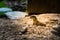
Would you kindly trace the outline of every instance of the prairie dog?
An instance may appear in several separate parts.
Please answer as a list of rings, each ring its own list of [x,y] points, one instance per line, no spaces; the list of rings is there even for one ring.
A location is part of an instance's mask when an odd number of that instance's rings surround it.
[[[44,24],[38,21],[36,17],[37,16],[32,16],[29,18],[33,19],[33,25],[42,26],[46,26],[46,24]]]

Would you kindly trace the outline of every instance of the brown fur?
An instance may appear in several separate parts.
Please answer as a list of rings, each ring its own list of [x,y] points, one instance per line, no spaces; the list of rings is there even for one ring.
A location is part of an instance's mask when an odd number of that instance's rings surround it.
[[[35,25],[40,26],[38,25],[42,26],[46,26],[46,25],[38,21],[36,17],[34,16],[29,17],[33,19],[33,25]]]

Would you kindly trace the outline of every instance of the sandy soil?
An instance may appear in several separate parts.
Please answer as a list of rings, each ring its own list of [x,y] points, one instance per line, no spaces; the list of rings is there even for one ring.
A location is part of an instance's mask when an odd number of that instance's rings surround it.
[[[60,14],[42,14],[38,15],[33,15],[36,16],[37,20],[42,23],[46,25],[47,26],[40,26],[42,25],[36,26],[38,25],[33,25],[33,19],[30,18],[30,16],[18,19],[19,20],[14,20],[8,19],[0,18],[0,40],[60,40]]]

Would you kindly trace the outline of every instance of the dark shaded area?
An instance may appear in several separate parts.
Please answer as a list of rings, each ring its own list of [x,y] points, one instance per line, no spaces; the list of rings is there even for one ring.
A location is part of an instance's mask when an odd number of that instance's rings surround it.
[[[58,32],[56,32],[52,31],[53,34],[60,37],[60,33]]]
[[[4,0],[0,0],[0,2],[2,1]]]
[[[6,16],[6,15],[1,15],[0,18],[10,19]]]
[[[29,13],[29,16],[34,15],[44,14],[48,14],[48,11],[47,13]],[[58,14],[60,13],[52,13],[54,14]],[[49,13],[52,14],[50,11]]]
[[[27,9],[21,6],[17,6],[19,5],[11,7],[13,10],[14,11],[21,11],[25,12],[26,10]]]
[[[28,8],[27,9],[29,13],[60,13],[60,6],[59,8],[60,2],[57,0],[28,0]]]
[[[29,13],[29,17],[31,15],[38,15],[42,13]]]
[[[58,28],[52,28],[56,31],[52,31],[53,34],[60,37],[60,27],[56,27]]]

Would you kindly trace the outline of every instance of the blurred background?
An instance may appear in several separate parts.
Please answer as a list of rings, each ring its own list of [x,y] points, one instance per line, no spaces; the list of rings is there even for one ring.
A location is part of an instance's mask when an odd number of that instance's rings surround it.
[[[10,12],[12,12],[13,12],[13,16],[15,14],[13,11],[24,12],[26,12],[27,6],[27,0],[0,0],[0,18],[2,15],[2,17],[6,15],[5,13]],[[11,13],[10,14],[8,13],[10,16]],[[16,13],[19,14],[17,12]],[[20,12],[20,14],[21,14],[21,13]]]
[[[15,11],[26,11],[27,5],[27,0],[0,0],[0,8],[3,7],[8,7]]]

